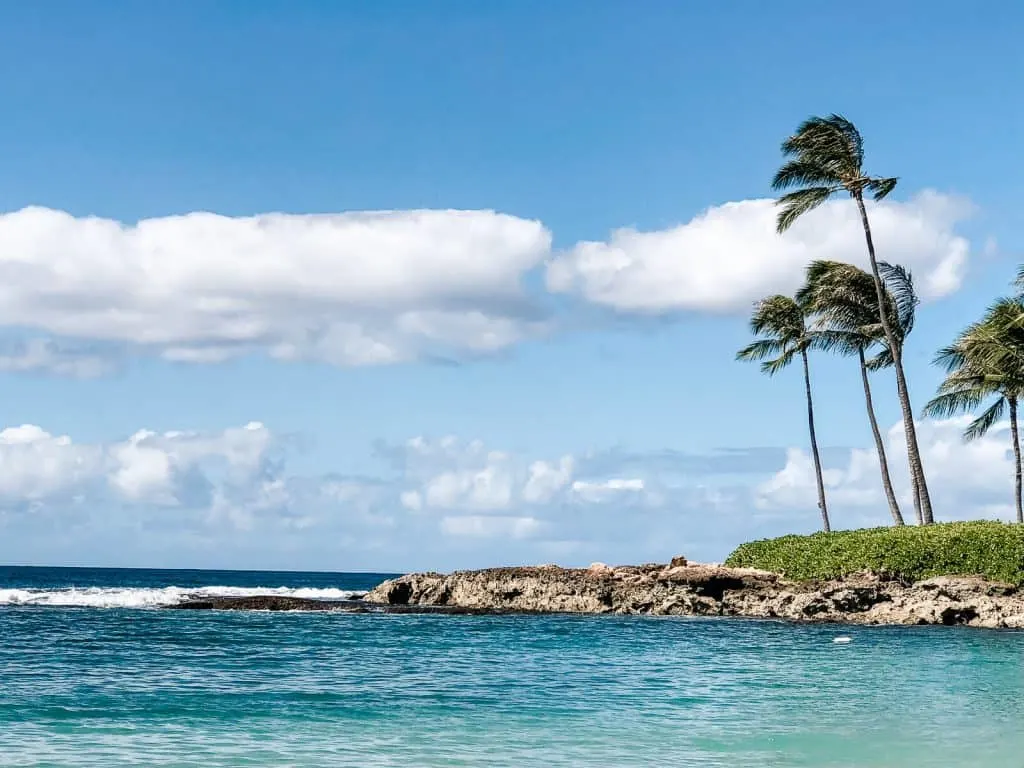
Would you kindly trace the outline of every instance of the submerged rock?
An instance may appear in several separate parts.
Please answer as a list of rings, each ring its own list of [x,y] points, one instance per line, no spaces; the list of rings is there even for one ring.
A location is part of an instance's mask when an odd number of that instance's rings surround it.
[[[316,610],[314,611],[357,609],[361,606],[366,609],[362,604],[348,601],[329,601],[273,595],[238,597],[206,597],[188,600],[167,607],[185,610],[252,610],[279,611]]]
[[[166,608],[180,610],[276,611],[323,611],[353,613],[423,614],[498,614],[511,612],[506,610],[454,605],[432,604],[378,604],[357,599],[345,600],[321,600],[272,595],[257,595],[241,597],[226,596],[222,597],[202,597],[164,606]]]

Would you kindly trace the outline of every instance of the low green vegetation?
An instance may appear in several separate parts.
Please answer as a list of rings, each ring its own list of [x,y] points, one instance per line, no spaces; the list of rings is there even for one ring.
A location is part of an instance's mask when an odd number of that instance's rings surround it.
[[[916,581],[940,575],[978,575],[994,580],[1016,584],[1024,584],[1024,526],[996,522],[981,521],[937,524],[921,527],[892,527],[820,533],[807,536],[791,535],[743,544],[728,557],[726,565],[733,567],[750,567],[775,572],[796,580],[821,580],[837,578],[862,571],[890,574],[908,581]]]

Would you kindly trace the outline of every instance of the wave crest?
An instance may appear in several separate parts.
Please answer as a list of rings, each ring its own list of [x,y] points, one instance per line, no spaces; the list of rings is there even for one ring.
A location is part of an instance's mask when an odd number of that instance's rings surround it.
[[[0,589],[0,606],[94,607],[99,608],[151,608],[175,605],[190,599],[209,597],[243,597],[272,595],[324,600],[346,600],[362,595],[366,591],[348,590],[333,588],[242,587],[220,586],[190,587],[169,586],[161,588],[130,588],[110,587],[70,588],[47,590],[23,589]]]

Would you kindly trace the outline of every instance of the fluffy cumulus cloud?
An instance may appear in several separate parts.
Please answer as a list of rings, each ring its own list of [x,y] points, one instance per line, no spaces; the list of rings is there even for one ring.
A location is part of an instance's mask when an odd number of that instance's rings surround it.
[[[261,423],[253,422],[241,428],[228,429],[215,433],[140,431],[126,439],[105,444],[77,444],[67,435],[55,436],[35,424],[10,427],[0,431],[0,499],[6,502],[52,502],[88,496],[94,502],[101,499],[120,503],[183,506],[195,503],[197,490],[212,490],[215,479],[220,492],[231,486],[243,486],[260,475],[271,454],[271,434]]]
[[[317,360],[343,366],[376,365],[420,359],[458,359],[497,352],[556,327],[558,318],[548,317],[541,292],[524,289],[543,271],[548,290],[625,313],[734,312],[769,292],[793,290],[810,258],[831,258],[863,264],[864,248],[854,205],[837,199],[806,217],[781,238],[774,231],[775,206],[770,199],[729,202],[709,209],[683,225],[659,231],[614,230],[607,241],[583,242],[552,256],[550,231],[540,222],[485,210],[408,210],[307,215],[274,213],[239,218],[199,212],[128,223],[34,207],[0,215],[0,328],[16,335],[0,348],[0,371],[48,371],[61,375],[87,377],[105,374],[119,358],[141,354],[187,363],[213,363],[245,354],[262,353],[280,361]],[[882,257],[914,267],[925,298],[940,297],[958,288],[966,269],[970,244],[954,228],[971,210],[966,201],[926,191],[907,201],[871,205],[873,226]]]
[[[434,509],[500,513],[509,510],[582,502],[591,503],[622,499],[631,494],[649,501],[652,497],[646,491],[644,479],[637,477],[628,478],[593,476],[587,461],[568,455],[552,460],[540,459],[529,461],[502,451],[488,449],[479,441],[464,442],[450,436],[434,441],[418,437],[390,449],[391,457],[400,457],[404,482],[410,486],[399,495],[403,505],[412,510]],[[451,523],[449,517],[446,529],[455,534],[463,530],[475,536],[483,535],[484,527],[496,536],[504,535],[506,529],[497,524],[482,527],[478,524],[462,526]],[[525,524],[518,530],[518,536],[538,529],[534,518],[523,518]]]
[[[26,425],[4,428],[0,433],[0,498],[10,502],[39,502],[72,494],[84,484],[103,474],[107,463],[105,453],[99,446],[74,444],[68,436],[55,436],[35,425]]]
[[[1008,519],[1012,518],[1013,465],[1008,423],[997,424],[984,438],[970,442],[962,440],[963,430],[971,420],[968,416],[942,420],[924,420],[916,424],[936,520],[995,518]],[[847,527],[874,523],[885,524],[888,507],[881,489],[877,454],[873,449],[851,449],[843,460],[826,465],[823,477],[836,526]],[[816,508],[816,487],[812,461],[806,450],[793,448],[787,452],[786,465],[755,488],[755,505],[761,510],[791,512]],[[889,429],[886,438],[886,451],[895,488],[906,519],[912,522],[913,510],[906,456],[906,446],[902,422]]]
[[[547,268],[548,289],[573,295],[620,312],[653,314],[682,311],[726,313],[748,309],[752,301],[775,292],[791,293],[800,282],[804,266],[813,259],[833,259],[866,266],[866,251],[857,208],[848,200],[833,200],[800,220],[782,237],[775,232],[776,207],[772,199],[759,199],[728,203],[709,209],[688,222],[669,229],[644,232],[626,228],[613,231],[607,241],[582,242],[551,260]],[[955,225],[972,213],[967,201],[928,191],[905,202],[885,202],[869,205],[875,242],[881,258],[913,268],[923,298],[938,298],[959,288],[969,257],[969,242],[955,233]]]
[[[272,214],[242,218],[199,213],[144,220],[134,224],[35,207],[0,215],[0,327],[14,327],[41,334],[7,356],[0,353],[0,368],[12,370],[52,369],[81,376],[99,371],[94,356],[62,354],[50,339],[125,346],[181,362],[214,362],[257,350],[282,360],[317,359],[341,365],[383,364],[434,355],[478,354],[500,350],[537,331],[544,324],[520,288],[520,279],[549,255],[550,235],[541,223],[487,211],[430,210],[304,215]]]

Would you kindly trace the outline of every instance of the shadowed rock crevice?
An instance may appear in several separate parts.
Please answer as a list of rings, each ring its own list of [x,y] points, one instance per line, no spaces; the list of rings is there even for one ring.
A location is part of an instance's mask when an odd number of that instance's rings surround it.
[[[407,605],[412,597],[413,591],[412,583],[400,581],[395,582],[387,594],[386,602],[390,605]]]

